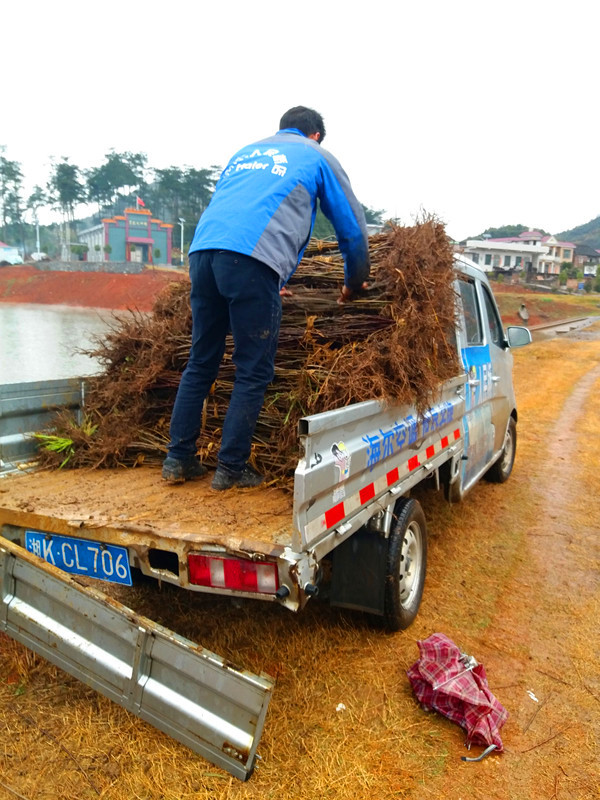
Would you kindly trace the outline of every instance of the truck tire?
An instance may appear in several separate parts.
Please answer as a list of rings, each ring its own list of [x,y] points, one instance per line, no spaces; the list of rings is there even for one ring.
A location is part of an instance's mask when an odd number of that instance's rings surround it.
[[[491,467],[485,475],[486,480],[496,483],[503,483],[508,479],[512,471],[513,466],[516,453],[517,435],[516,428],[516,423],[513,417],[510,417],[507,427],[503,449],[499,458]]]
[[[385,578],[384,623],[388,630],[395,631],[406,629],[416,617],[422,597],[425,579],[427,555],[427,534],[425,517],[422,509],[417,500],[403,498],[396,504],[394,516],[395,520],[389,535]]]

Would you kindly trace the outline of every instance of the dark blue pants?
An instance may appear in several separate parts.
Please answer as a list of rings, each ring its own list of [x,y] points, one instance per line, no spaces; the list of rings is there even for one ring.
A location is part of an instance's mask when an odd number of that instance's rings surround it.
[[[205,250],[190,254],[191,304],[193,323],[191,353],[178,390],[171,419],[169,457],[184,459],[195,455],[200,429],[203,404],[216,378],[225,348],[225,337],[230,330],[234,340],[233,360],[235,367],[234,386],[223,426],[221,447],[218,457],[219,465],[232,472],[242,471],[250,454],[252,438],[267,386],[272,381],[281,319],[281,299],[279,293],[279,277],[275,271],[256,259],[229,251]]]

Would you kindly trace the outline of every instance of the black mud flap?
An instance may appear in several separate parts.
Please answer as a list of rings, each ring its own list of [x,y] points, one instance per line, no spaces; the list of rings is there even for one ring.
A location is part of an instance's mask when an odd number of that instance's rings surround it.
[[[369,531],[362,527],[332,552],[332,576],[330,601],[332,605],[379,615],[384,615],[386,563],[388,541],[379,533]]]

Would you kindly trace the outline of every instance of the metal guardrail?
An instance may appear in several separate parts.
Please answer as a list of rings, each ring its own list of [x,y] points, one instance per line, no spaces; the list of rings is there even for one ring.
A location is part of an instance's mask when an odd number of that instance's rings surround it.
[[[233,666],[217,655],[139,615],[94,588],[80,586],[67,575],[21,547],[0,536],[0,630],[217,765],[244,781],[251,775],[274,681],[266,675],[257,676]]]
[[[529,326],[530,331],[537,331],[555,328],[559,328],[564,326],[575,325],[580,322],[583,322],[588,320],[593,321],[600,318],[593,315],[586,315],[577,317],[560,320],[552,322]]]
[[[30,437],[31,432],[43,430],[50,422],[58,409],[69,409],[77,413],[82,408],[84,399],[85,381],[79,378],[0,385],[0,472],[9,471],[21,463],[34,459],[37,452],[37,442]]]

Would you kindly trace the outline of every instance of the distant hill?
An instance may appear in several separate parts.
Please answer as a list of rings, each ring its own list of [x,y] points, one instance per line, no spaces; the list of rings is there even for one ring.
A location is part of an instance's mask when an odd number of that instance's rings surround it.
[[[556,236],[559,240],[570,241],[576,244],[584,244],[595,249],[600,249],[600,215],[594,219],[584,224],[563,232],[556,234]]]
[[[547,233],[543,228],[526,226],[521,224],[514,224],[498,227],[490,227],[477,236],[468,237],[472,239],[479,239],[484,237],[495,238],[506,238],[519,236],[520,234],[529,230],[535,230],[547,235]]]
[[[594,249],[600,249],[600,216],[584,224],[571,229],[554,234],[558,240],[567,241],[582,245],[586,245]],[[500,238],[518,236],[523,232],[532,229],[528,226],[520,225],[506,225],[499,227],[490,227],[478,236],[469,238],[482,238],[486,236],[493,238]],[[545,235],[549,232],[540,227],[533,228],[539,231]]]

